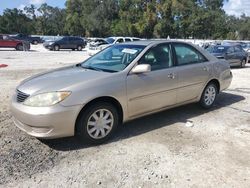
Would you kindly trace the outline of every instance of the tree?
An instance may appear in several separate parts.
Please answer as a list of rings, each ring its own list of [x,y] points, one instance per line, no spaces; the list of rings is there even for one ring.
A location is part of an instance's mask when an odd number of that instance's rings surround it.
[[[0,28],[0,33],[24,33],[24,34],[28,33],[33,32],[32,21],[32,20],[25,15],[22,10],[19,10],[15,8],[13,9],[5,9],[3,15],[2,17],[1,15]]]
[[[61,35],[65,33],[63,27],[64,29],[64,24],[66,15],[66,11],[57,7],[52,7],[44,3],[37,9],[39,15],[36,19],[36,29],[38,34],[47,35]]]
[[[66,9],[61,9],[57,7],[52,7],[45,3],[38,7],[31,5],[24,8],[24,10],[12,9],[6,9],[0,19],[0,33],[19,33],[50,35],[70,35],[87,36],[104,37],[113,35],[132,36],[146,38],[166,38],[170,35],[170,38],[184,38],[219,39],[250,39],[250,33],[248,29],[250,26],[250,17],[243,15],[241,17],[229,16],[224,12],[223,7],[225,0],[66,0]]]

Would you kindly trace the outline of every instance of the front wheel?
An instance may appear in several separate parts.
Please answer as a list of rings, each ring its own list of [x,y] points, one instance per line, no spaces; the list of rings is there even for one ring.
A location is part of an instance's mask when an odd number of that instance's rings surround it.
[[[80,46],[77,46],[77,50],[80,51],[82,51],[82,46],[78,45]]]
[[[98,104],[91,105],[80,114],[78,120],[76,124],[76,133],[79,138],[85,142],[96,144],[99,144],[104,142],[109,138],[110,138],[117,128],[119,123],[119,116],[117,110],[112,104],[106,103],[96,103]]]
[[[59,51],[60,49],[59,45],[55,45],[54,47],[54,51]]]
[[[203,108],[208,109],[212,107],[216,99],[218,91],[218,87],[213,83],[209,83],[206,87],[203,92],[200,100],[200,104]]]
[[[18,44],[16,47],[16,50],[19,51],[23,51],[24,49],[22,44]]]

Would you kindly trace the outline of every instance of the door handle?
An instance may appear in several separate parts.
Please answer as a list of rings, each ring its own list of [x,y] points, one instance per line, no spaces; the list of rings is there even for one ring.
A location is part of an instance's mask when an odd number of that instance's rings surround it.
[[[168,73],[168,78],[175,79],[175,77],[174,73],[170,73],[169,75]]]

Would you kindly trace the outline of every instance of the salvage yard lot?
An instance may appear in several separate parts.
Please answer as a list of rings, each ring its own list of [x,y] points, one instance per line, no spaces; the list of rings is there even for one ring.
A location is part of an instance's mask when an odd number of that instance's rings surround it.
[[[215,107],[208,111],[202,109],[196,104],[192,104],[159,113],[132,121],[121,127],[112,139],[108,143],[98,146],[91,146],[80,143],[75,138],[69,138],[46,141],[42,141],[27,135],[14,126],[9,108],[10,99],[20,81],[34,74],[55,68],[79,63],[88,57],[86,52],[67,51],[53,52],[45,50],[42,45],[32,46],[31,52],[19,52],[11,50],[0,49],[0,64],[5,64],[9,66],[0,69],[0,187],[55,187],[59,186],[104,187],[246,187],[250,187],[250,63],[245,69],[236,68],[232,69],[234,77],[230,88],[219,95]],[[193,121],[193,126],[186,126],[186,121]]]

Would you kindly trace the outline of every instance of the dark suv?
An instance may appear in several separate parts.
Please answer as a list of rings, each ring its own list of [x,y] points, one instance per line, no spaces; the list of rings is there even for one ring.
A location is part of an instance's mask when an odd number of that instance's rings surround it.
[[[242,45],[233,45],[229,44],[231,45],[220,45],[212,46],[206,49],[215,56],[220,59],[224,59],[228,61],[231,67],[236,66],[244,67],[248,60],[248,55],[241,46]]]
[[[79,37],[75,37],[68,36],[64,37],[55,41],[48,41],[43,44],[45,48],[52,50],[59,51],[61,49],[69,49],[81,51],[85,46],[86,44],[85,40]]]

